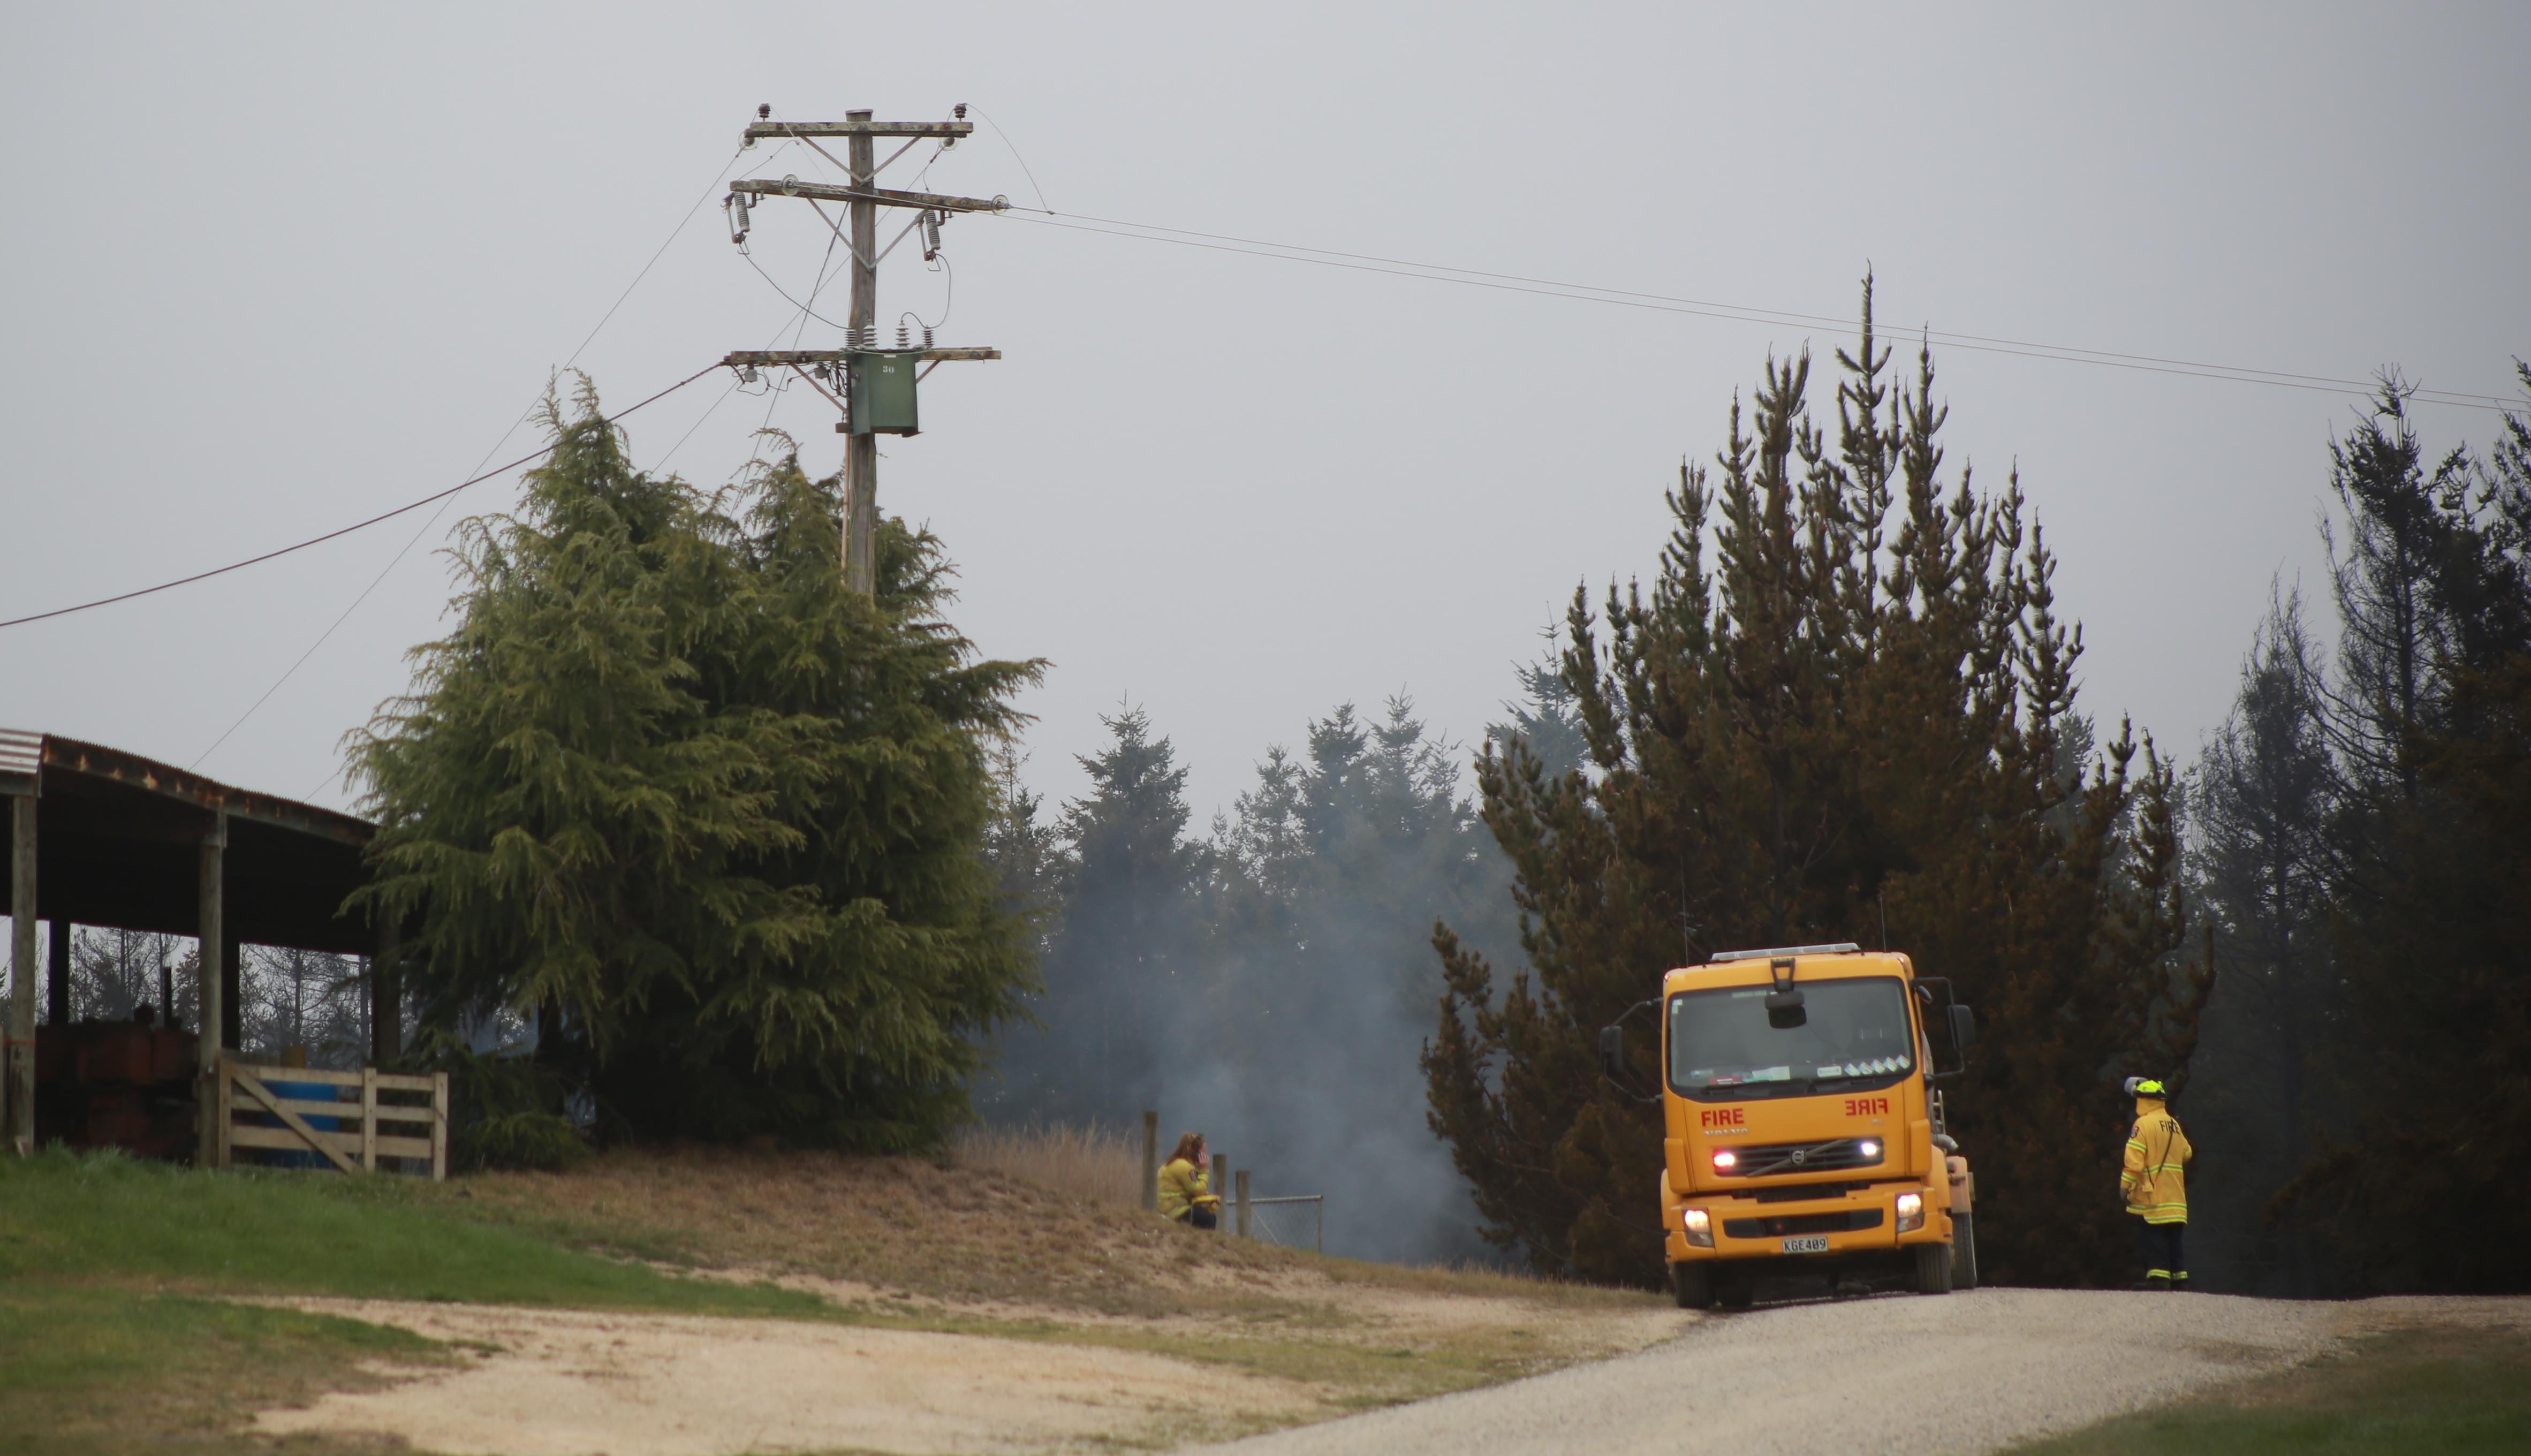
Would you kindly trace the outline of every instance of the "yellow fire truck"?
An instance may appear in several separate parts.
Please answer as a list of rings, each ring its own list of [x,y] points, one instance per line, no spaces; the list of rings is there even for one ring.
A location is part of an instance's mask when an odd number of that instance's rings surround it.
[[[1969,1166],[1945,1129],[1940,1080],[1958,1071],[1976,1034],[1974,1014],[1951,998],[1947,980],[1919,977],[1905,954],[1863,952],[1850,943],[1729,952],[1664,975],[1659,1001],[1642,1003],[1600,1035],[1603,1068],[1622,1088],[1634,1081],[1625,1056],[1623,1023],[1644,1010],[1657,1014],[1666,1160],[1659,1188],[1666,1257],[1677,1301],[1684,1308],[1747,1308],[1761,1276],[1791,1276],[1837,1290],[1897,1283],[1929,1295],[1976,1286],[1973,1187]]]

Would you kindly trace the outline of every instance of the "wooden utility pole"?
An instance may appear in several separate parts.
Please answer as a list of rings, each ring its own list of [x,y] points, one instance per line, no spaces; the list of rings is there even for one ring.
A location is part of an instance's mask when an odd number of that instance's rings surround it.
[[[842,123],[793,123],[768,121],[769,107],[759,107],[759,121],[746,128],[746,142],[794,139],[835,162],[817,139],[844,139],[848,185],[841,187],[784,179],[745,179],[732,185],[733,241],[744,241],[748,224],[745,197],[779,196],[846,203],[848,217],[844,240],[852,252],[851,299],[845,347],[836,350],[733,352],[722,363],[748,370],[771,364],[789,367],[817,384],[806,365],[819,365],[846,390],[840,406],[857,394],[850,380],[882,354],[901,366],[924,362],[924,374],[941,361],[1000,359],[996,349],[912,349],[882,350],[875,326],[878,262],[895,245],[882,250],[877,243],[877,215],[880,207],[910,208],[920,214],[906,230],[925,229],[927,257],[932,255],[941,219],[953,212],[1004,210],[1007,198],[981,199],[877,188],[876,174],[915,143],[929,138],[951,144],[973,133],[962,103],[954,121],[933,123],[875,122],[870,109],[848,110]],[[854,420],[849,418],[837,426],[846,435],[844,519],[841,532],[842,566],[849,588],[870,596],[875,589],[874,558],[877,524],[877,433],[914,433],[912,427],[893,428],[871,420]],[[885,162],[875,158],[876,138],[908,139]]]
[[[872,110],[847,111],[847,121],[861,125],[848,139],[850,171],[857,196],[850,202],[850,246],[854,254],[849,320],[851,342],[866,346],[873,333],[877,284],[876,232],[877,201],[866,194],[874,186],[874,142],[869,130]],[[847,434],[844,568],[847,588],[868,596],[873,593],[876,506],[876,434],[858,431]]]

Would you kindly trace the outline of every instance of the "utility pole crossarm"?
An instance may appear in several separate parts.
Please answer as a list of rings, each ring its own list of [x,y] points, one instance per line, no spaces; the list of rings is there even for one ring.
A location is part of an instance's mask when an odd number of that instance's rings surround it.
[[[780,123],[761,120],[746,127],[745,138],[748,141],[796,138],[902,137],[907,138],[936,137],[954,140],[964,139],[972,134],[974,124],[962,121],[940,122],[879,122],[868,121]]]
[[[745,179],[732,184],[732,192],[759,196],[778,196],[954,212],[1001,212],[1010,206],[1006,197],[984,199],[873,188],[857,188],[789,180]]]
[[[831,350],[789,350],[785,351],[738,351],[728,354],[721,363],[727,366],[753,366],[765,367],[837,363],[847,361],[855,351]],[[939,347],[921,351],[920,358],[927,362],[963,361],[998,361],[1003,357],[999,349],[973,347]]]
[[[802,142],[844,173],[846,185],[758,178],[735,181],[725,201],[733,244],[745,244],[754,199],[784,196],[847,204],[842,226],[819,207],[819,215],[850,250],[851,302],[845,332],[854,349],[732,351],[721,362],[751,380],[763,368],[791,368],[845,414],[835,429],[848,436],[844,453],[840,565],[846,589],[871,597],[876,588],[878,435],[920,433],[916,386],[941,362],[1000,360],[1000,350],[981,347],[931,347],[932,327],[923,328],[921,348],[910,347],[909,331],[900,325],[896,350],[878,346],[874,328],[880,260],[920,228],[927,261],[939,255],[939,231],[947,213],[1001,213],[1011,206],[1007,197],[978,198],[880,188],[874,184],[879,172],[927,139],[940,139],[942,149],[973,134],[962,102],[944,122],[878,122],[870,109],[848,109],[844,122],[777,123],[767,103],[757,108],[758,122],[746,128],[746,144],[788,138]],[[882,206],[919,212],[883,252],[877,248],[877,214]],[[882,162],[873,143],[877,138],[906,139]],[[816,138],[843,138],[842,158],[817,143]]]

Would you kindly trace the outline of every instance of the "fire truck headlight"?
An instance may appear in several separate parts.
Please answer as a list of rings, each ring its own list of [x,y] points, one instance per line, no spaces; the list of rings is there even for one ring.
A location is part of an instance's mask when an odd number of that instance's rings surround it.
[[[1726,1173],[1735,1168],[1738,1160],[1735,1152],[1726,1149],[1714,1152],[1712,1156],[1712,1164],[1715,1171]]]
[[[1882,1150],[1882,1145],[1876,1140],[1863,1140],[1859,1146],[1859,1152],[1862,1157],[1868,1159],[1876,1159],[1880,1157]]]
[[[1692,1247],[1713,1248],[1713,1240],[1710,1215],[1705,1208],[1689,1207],[1682,1211],[1682,1223],[1687,1243]]]
[[[1925,1219],[1922,1195],[1911,1192],[1900,1194],[1896,1200],[1896,1228],[1901,1234],[1923,1228]]]

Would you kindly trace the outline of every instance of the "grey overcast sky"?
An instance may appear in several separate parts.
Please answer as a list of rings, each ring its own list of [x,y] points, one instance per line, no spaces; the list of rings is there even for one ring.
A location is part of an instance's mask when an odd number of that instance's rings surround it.
[[[765,348],[795,315],[720,231],[715,180],[759,100],[791,119],[941,117],[964,100],[994,124],[929,167],[930,187],[1112,218],[1845,318],[1874,267],[1884,322],[2358,379],[2392,364],[2429,387],[2510,396],[2512,354],[2530,354],[2531,6],[2414,6],[1084,5],[78,6],[15,3],[0,52],[9,225],[0,236],[0,619],[140,586],[265,550],[440,489],[536,443],[520,417],[707,189],[710,198],[577,361],[624,406],[738,348]],[[884,266],[881,318],[948,313],[940,342],[1000,346],[1004,363],[944,365],[925,387],[923,436],[887,444],[881,506],[935,527],[964,570],[958,621],[987,652],[1049,657],[1030,779],[1074,794],[1102,713],[1130,696],[1181,749],[1199,820],[1243,788],[1259,756],[1336,703],[1410,692],[1433,726],[1473,743],[1574,588],[1651,569],[1679,458],[1715,451],[1729,401],[1771,352],[1830,351],[1845,334],[1525,296],[972,217],[946,230],[956,291],[905,250]],[[2084,704],[2191,755],[2221,713],[2274,576],[2319,590],[2327,442],[2355,417],[2346,396],[1938,350],[1952,456],[1997,485],[2014,463],[2062,561],[2059,602],[2085,626]],[[458,519],[515,501],[507,476],[470,489],[414,543],[427,512],[199,586],[0,634],[0,724],[96,739],[263,790],[339,804],[338,740],[408,680],[404,649],[435,633],[450,582],[436,550]],[[635,453],[704,484],[728,478],[768,418],[832,469],[831,410],[808,395],[737,396],[715,375],[632,418]],[[816,271],[825,234],[804,203],[759,210],[756,256],[795,296]],[[2424,406],[2430,441],[2486,440],[2493,415]],[[376,588],[215,753],[204,754],[376,582]],[[796,147],[770,173],[821,174]]]

